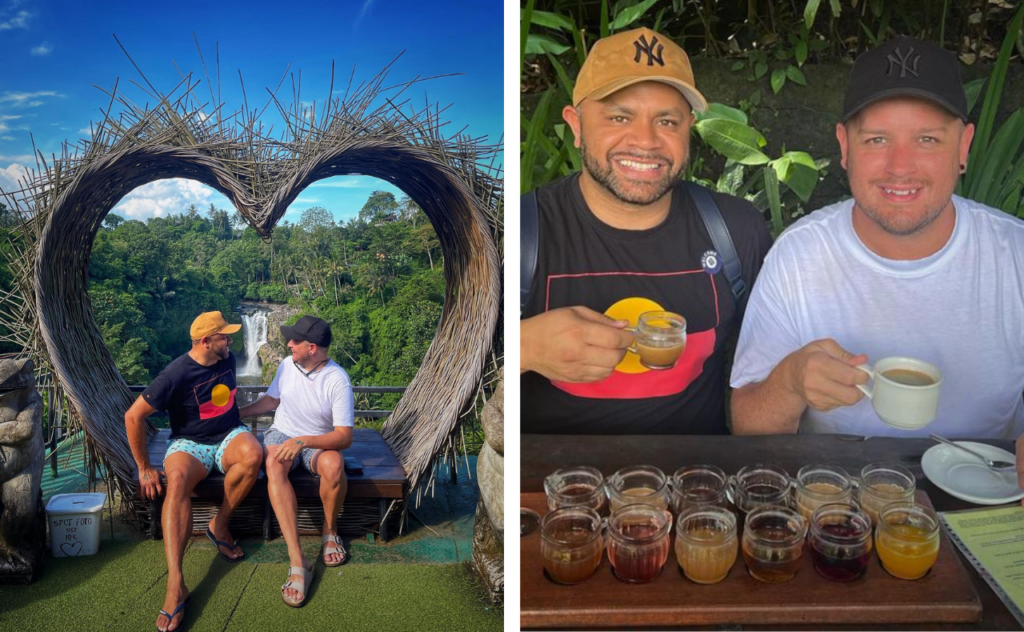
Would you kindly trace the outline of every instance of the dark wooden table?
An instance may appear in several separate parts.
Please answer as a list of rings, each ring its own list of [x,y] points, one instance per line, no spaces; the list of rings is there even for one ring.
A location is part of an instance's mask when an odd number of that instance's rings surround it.
[[[543,492],[543,479],[554,470],[565,465],[590,465],[598,468],[607,476],[626,465],[649,464],[659,467],[669,475],[684,464],[707,463],[717,465],[730,475],[751,462],[770,462],[783,466],[792,474],[808,463],[826,463],[838,465],[855,475],[868,463],[880,461],[898,462],[915,474],[919,490],[923,490],[939,512],[977,507],[946,494],[925,477],[920,464],[922,454],[934,444],[926,439],[873,438],[865,439],[840,435],[800,435],[749,437],[715,436],[587,436],[521,435],[521,493]],[[1000,600],[968,562],[961,557],[982,604],[982,619],[973,623],[885,625],[889,629],[1020,630],[1020,626]],[[543,590],[547,579],[527,578],[521,576],[521,606],[525,614],[529,610],[532,592]],[[825,626],[808,621],[808,625],[787,625],[778,629],[821,629]],[[984,441],[1013,452],[1014,447],[1011,441]],[[578,591],[583,598],[570,605],[577,610],[586,609],[585,591]],[[872,626],[860,625],[828,626],[832,629],[862,629]],[[634,623],[636,627],[650,626],[640,614]],[[668,565],[675,565],[674,555],[670,555]],[[757,629],[772,629],[772,626],[756,625]],[[842,590],[842,584],[836,584],[836,590]],[[605,567],[597,572],[609,572]]]

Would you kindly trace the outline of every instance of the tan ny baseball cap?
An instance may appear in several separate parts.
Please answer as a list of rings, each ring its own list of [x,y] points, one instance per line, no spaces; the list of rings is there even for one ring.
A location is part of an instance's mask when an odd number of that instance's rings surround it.
[[[237,324],[228,324],[222,315],[220,311],[201,313],[193,322],[190,329],[190,335],[192,340],[200,340],[204,337],[211,336],[217,334],[231,334],[236,333],[241,329],[241,325]]]
[[[639,28],[613,35],[597,41],[591,50],[578,75],[573,94],[573,105],[578,106],[585,99],[600,100],[623,88],[644,81],[657,81],[673,86],[679,90],[694,111],[706,111],[708,102],[696,88],[692,70],[687,54],[672,40],[648,28]]]

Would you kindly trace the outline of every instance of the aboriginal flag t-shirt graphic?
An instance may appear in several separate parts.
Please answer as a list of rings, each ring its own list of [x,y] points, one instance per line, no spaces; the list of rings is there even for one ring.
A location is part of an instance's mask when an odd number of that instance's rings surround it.
[[[167,411],[170,419],[171,438],[185,437],[206,444],[218,443],[234,428],[241,425],[236,399],[237,387],[235,375],[236,365],[235,356],[230,353],[228,358],[208,367],[199,364],[186,353],[176,359],[162,371],[141,395],[154,409]]]
[[[531,371],[521,378],[522,432],[534,433],[601,434],[718,434],[727,432],[725,405],[727,344],[737,331],[744,304],[736,305],[713,245],[697,209],[681,186],[674,188],[669,216],[657,227],[639,231],[615,229],[600,221],[585,204],[576,175],[539,190],[540,238],[537,271],[523,319],[562,307],[581,306],[634,323],[644,311],[665,310],[681,314],[687,321],[686,347],[674,368],[654,371],[640,364],[638,356],[628,352],[610,376],[597,382],[582,384],[552,381]],[[733,197],[713,194],[728,226],[741,261],[745,281],[751,287],[772,240],[762,217],[748,202]]]

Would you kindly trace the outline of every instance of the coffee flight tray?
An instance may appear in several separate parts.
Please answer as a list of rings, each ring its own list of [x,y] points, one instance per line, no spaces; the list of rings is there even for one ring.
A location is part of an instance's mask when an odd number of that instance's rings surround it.
[[[684,577],[672,549],[660,576],[647,584],[628,584],[615,578],[606,555],[592,578],[571,587],[555,583],[545,575],[540,552],[540,528],[521,538],[521,627],[526,628],[611,628],[633,626],[672,626],[742,624],[898,624],[979,621],[982,611],[980,599],[946,532],[941,530],[939,557],[928,575],[917,581],[898,580],[882,569],[874,550],[866,576],[848,583],[832,582],[818,575],[809,556],[805,550],[798,573],[791,581],[771,585],[751,578],[740,555],[726,578],[718,584],[698,585]],[[523,493],[520,507],[532,509],[542,516],[548,512],[544,493]],[[916,491],[916,503],[932,507],[925,492]]]

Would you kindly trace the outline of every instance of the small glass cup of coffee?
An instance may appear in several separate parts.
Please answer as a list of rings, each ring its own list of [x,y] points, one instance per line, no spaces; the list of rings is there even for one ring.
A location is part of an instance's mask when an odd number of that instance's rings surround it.
[[[832,503],[845,503],[851,501],[853,484],[851,479],[845,470],[837,466],[813,464],[802,467],[797,474],[794,499],[796,507],[806,520],[810,520],[812,515],[819,506]]]
[[[676,313],[665,311],[650,311],[640,314],[636,328],[630,328],[635,341],[628,351],[638,355],[642,365],[652,370],[665,370],[673,368],[685,349],[686,337],[686,318]]]
[[[608,521],[608,556],[616,578],[628,583],[644,583],[655,579],[661,572],[669,556],[672,515],[666,510],[644,504],[624,505],[613,512]]]
[[[623,506],[631,504],[646,504],[661,509],[667,509],[669,505],[669,491],[668,480],[664,473],[658,468],[653,466],[640,465],[622,468],[608,478],[606,486],[612,513]]]
[[[607,498],[604,486],[604,478],[600,471],[595,468],[587,466],[571,466],[558,469],[544,480],[544,487],[547,498],[548,509],[553,510],[564,507],[577,506],[585,506],[594,510],[603,516],[607,516]]]
[[[727,508],[712,505],[690,506],[679,515],[676,528],[675,550],[677,561],[687,578],[699,584],[711,584],[720,582],[726,577],[737,559],[739,546],[736,516]]]
[[[769,464],[753,464],[741,468],[730,480],[734,505],[738,511],[741,524],[744,524],[745,516],[756,507],[770,505],[785,507],[789,505],[792,483],[787,471],[780,466]]]
[[[677,516],[687,509],[699,505],[715,505],[724,508],[728,506],[728,476],[719,468],[712,465],[691,465],[682,467],[673,474],[671,481],[671,499],[672,509]]]
[[[872,524],[870,518],[853,503],[822,504],[815,510],[810,519],[809,524],[808,546],[814,567],[818,573],[827,579],[839,582],[847,582],[860,578],[867,570],[872,548]]]
[[[550,579],[559,584],[577,584],[591,577],[601,563],[605,546],[603,531],[604,525],[602,519],[594,510],[579,506],[557,509],[544,516],[541,523],[541,552],[544,569]]]
[[[765,505],[753,509],[746,515],[741,547],[745,563],[751,576],[763,582],[774,583],[787,581],[793,578],[799,569],[808,524],[797,511],[785,507]]]
[[[909,357],[891,357],[877,361],[873,367],[865,364],[855,367],[865,372],[872,378],[873,386],[857,386],[872,402],[873,408],[883,422],[900,429],[916,429],[931,423],[937,415],[940,386],[942,382],[941,372],[933,364]]]
[[[867,465],[862,469],[857,493],[857,499],[862,509],[871,519],[873,524],[877,525],[880,512],[886,505],[897,502],[913,502],[916,486],[916,477],[908,470],[897,463],[873,463]]]

